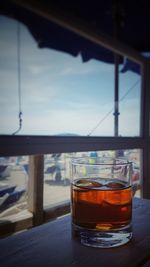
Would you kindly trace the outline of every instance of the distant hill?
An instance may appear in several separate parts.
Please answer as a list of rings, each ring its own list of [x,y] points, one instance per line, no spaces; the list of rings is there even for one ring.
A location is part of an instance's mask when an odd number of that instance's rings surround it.
[[[73,133],[60,133],[62,134],[57,134],[57,136],[80,136],[80,135]]]

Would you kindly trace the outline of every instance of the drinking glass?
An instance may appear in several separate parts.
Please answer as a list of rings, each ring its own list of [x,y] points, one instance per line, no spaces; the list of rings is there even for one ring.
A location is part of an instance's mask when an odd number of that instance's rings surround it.
[[[87,158],[76,158],[72,160],[71,196],[71,206],[72,228],[73,236],[79,239],[82,244],[88,246],[104,248],[116,247],[127,243],[132,237],[132,187],[131,183],[132,171],[132,163],[124,160],[114,159],[103,159],[96,163]]]

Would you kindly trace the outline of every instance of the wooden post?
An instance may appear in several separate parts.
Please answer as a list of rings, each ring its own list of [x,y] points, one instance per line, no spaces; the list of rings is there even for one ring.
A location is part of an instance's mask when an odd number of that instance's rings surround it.
[[[33,156],[30,156],[29,159],[29,172],[28,191],[28,207],[29,211],[33,213],[33,223],[34,225],[38,225],[42,223],[43,221],[43,173],[44,159],[44,155],[37,155]]]
[[[145,141],[146,139],[149,141],[150,131],[150,77],[150,61],[147,61],[147,65],[146,63],[143,69],[142,67],[141,73],[142,71],[142,85],[141,100],[142,98],[141,105],[141,116],[142,114],[141,123],[141,136],[144,137]],[[145,198],[150,198],[150,148],[149,143],[148,141],[148,145],[143,150],[143,195],[141,195]]]

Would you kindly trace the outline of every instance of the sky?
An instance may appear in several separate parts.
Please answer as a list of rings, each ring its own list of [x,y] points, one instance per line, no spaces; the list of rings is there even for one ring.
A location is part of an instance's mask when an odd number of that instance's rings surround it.
[[[74,57],[68,54],[50,49],[42,48],[38,48],[37,44],[27,29],[23,24],[19,24],[20,30],[20,99],[22,115],[22,128],[18,134],[23,135],[43,135],[74,134],[88,136],[92,131],[92,136],[114,136],[114,118],[113,114],[114,102],[114,66],[93,59],[88,62],[83,63],[80,55]],[[0,134],[13,134],[19,127],[18,115],[19,111],[18,76],[18,48],[17,36],[18,22],[14,20],[1,16],[0,19],[0,82]],[[120,85],[120,99],[124,98],[119,105],[120,112],[119,121],[119,135],[126,136],[139,136],[140,100],[140,76],[129,71],[119,75]]]

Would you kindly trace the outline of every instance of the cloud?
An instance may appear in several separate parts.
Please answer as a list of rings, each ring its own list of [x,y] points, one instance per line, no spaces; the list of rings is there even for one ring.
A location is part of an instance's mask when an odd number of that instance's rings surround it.
[[[75,110],[66,110],[58,109],[54,111],[54,110],[46,110],[42,113],[34,116],[32,113],[30,117],[28,113],[25,120],[26,122],[24,129],[29,130],[30,126],[32,130],[33,133],[33,131],[37,134],[41,133],[46,134],[59,134],[64,132],[87,135],[93,126],[93,125],[97,124],[97,121],[99,117],[97,113],[97,117],[94,110],[90,109],[90,113],[89,110],[85,109],[82,106],[82,110],[78,108]],[[107,130],[102,127],[100,131],[99,129],[99,134],[107,133],[106,132]],[[110,131],[110,124],[107,119],[107,128],[109,128],[108,134]],[[102,112],[99,113],[102,115]]]
[[[59,74],[63,76],[76,75],[83,75],[99,73],[112,73],[112,65],[104,63],[99,62],[95,60],[92,60],[87,63],[84,63],[80,62],[78,58],[75,58],[76,61],[72,61],[70,65],[69,63],[69,67],[68,64],[64,65],[62,70],[61,70]]]
[[[14,114],[15,113],[11,113],[9,114],[4,115],[6,116],[0,117],[0,126],[1,124],[0,130],[0,134],[10,134],[10,135],[14,133],[19,127],[18,116],[17,112],[15,117]]]
[[[72,133],[82,135],[88,135],[101,119],[106,115],[102,106],[97,113],[97,108],[85,107],[80,108],[78,105],[76,109],[53,109],[51,110],[45,107],[46,108],[42,110],[40,106],[38,110],[30,112],[30,110],[25,110],[23,114],[23,126],[20,134],[51,135],[55,135],[65,133]],[[127,110],[126,113],[121,113],[119,119],[119,133],[123,136],[137,136],[139,132],[139,121],[137,118],[136,110],[132,110],[132,113],[128,112],[131,110]],[[113,136],[114,132],[114,117],[112,113],[95,129],[91,136]],[[13,113],[14,114],[8,114],[0,120],[1,126],[1,132],[6,133],[12,133],[18,126],[18,119],[17,114]]]
[[[45,71],[45,67],[43,66],[34,65],[30,65],[29,67],[29,71],[33,74],[35,75],[43,73]]]
[[[23,115],[23,127],[20,134],[57,134],[65,132],[69,132],[83,135],[87,135],[109,111],[113,106],[113,65],[99,62],[95,60],[91,60],[87,63],[82,63],[80,56],[74,58],[69,55],[48,49],[38,49],[35,42],[25,27],[21,25],[21,95]],[[6,25],[7,32],[4,31],[5,26],[4,21],[0,29],[1,33],[0,37],[5,39],[0,45],[0,57],[1,61],[0,74],[1,83],[0,90],[0,116],[1,133],[12,133],[18,128],[18,84],[17,61],[16,33],[17,23],[9,19],[9,25]],[[139,101],[133,98],[129,101],[123,101],[120,105],[120,126],[121,134],[138,133],[139,122],[135,122],[139,119]],[[113,111],[97,128],[92,135],[113,135],[114,120]],[[129,85],[129,80],[127,74],[122,81],[122,85]]]

